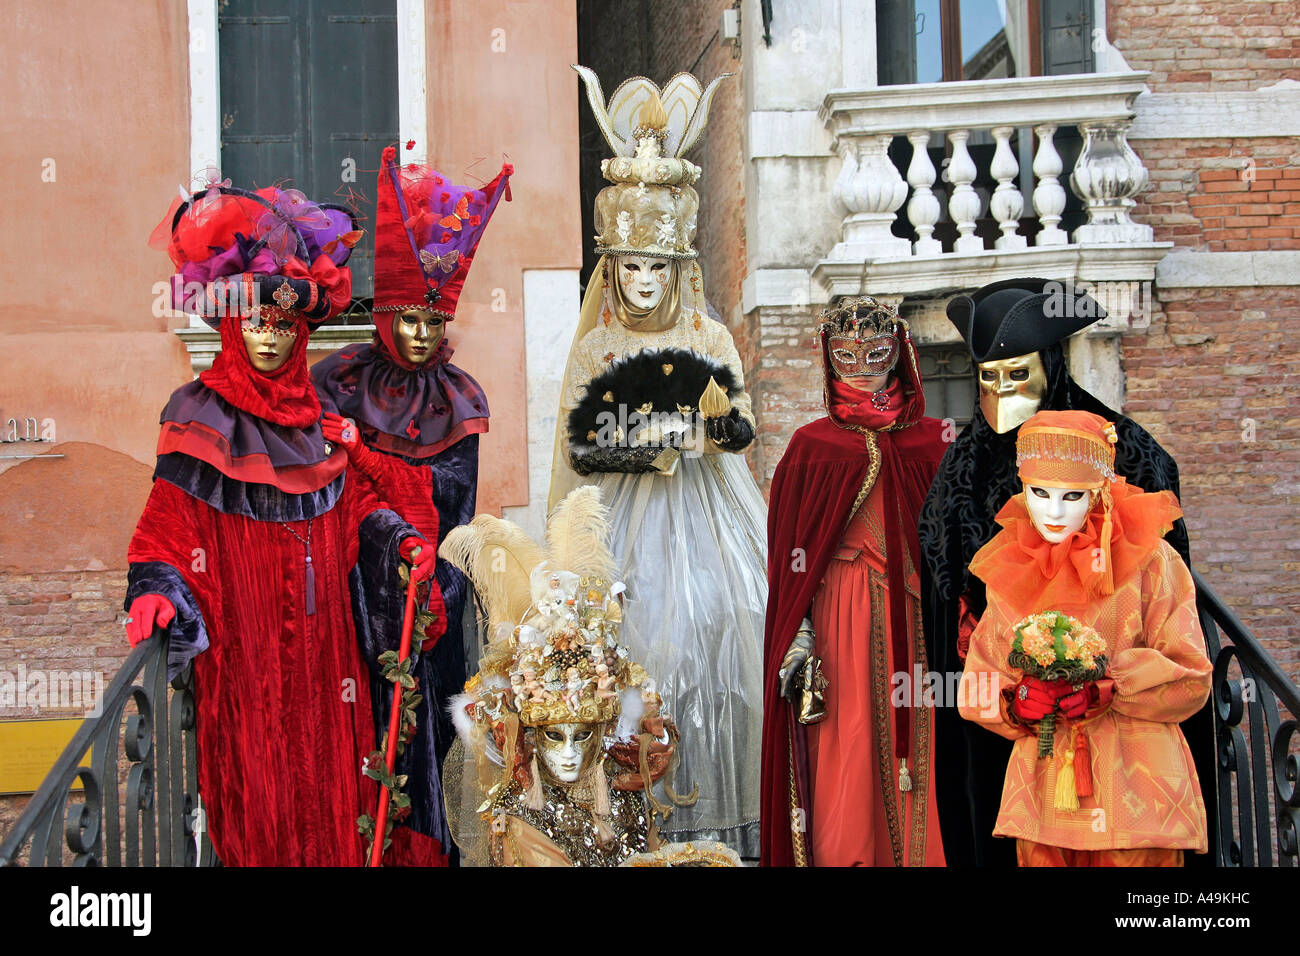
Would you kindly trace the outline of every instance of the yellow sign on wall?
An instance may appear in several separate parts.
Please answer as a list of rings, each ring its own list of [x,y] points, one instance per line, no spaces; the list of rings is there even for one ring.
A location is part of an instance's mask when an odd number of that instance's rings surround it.
[[[60,719],[0,721],[0,794],[22,794],[35,792],[82,723],[81,717]],[[90,750],[82,757],[81,766],[90,767]],[[81,783],[77,779],[71,789],[81,789]]]

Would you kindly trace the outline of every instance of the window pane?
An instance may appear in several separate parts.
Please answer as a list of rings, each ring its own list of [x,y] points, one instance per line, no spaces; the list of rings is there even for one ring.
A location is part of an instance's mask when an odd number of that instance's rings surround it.
[[[1027,19],[1024,0],[960,0],[961,35],[961,56],[963,67],[963,79],[972,80],[1011,77],[1026,74],[1028,65],[1028,38],[1025,34]]]
[[[918,347],[918,357],[926,403],[926,416],[941,419],[952,418],[960,428],[970,421],[976,398],[975,384],[969,352],[963,342],[955,345],[925,346]]]
[[[1094,68],[1092,41],[1091,0],[1042,0],[1043,60],[1043,75],[1060,75],[1092,72]]]
[[[914,21],[916,58],[916,75],[913,82],[924,83],[933,83],[942,81],[942,28],[940,6],[940,0],[916,0]]]

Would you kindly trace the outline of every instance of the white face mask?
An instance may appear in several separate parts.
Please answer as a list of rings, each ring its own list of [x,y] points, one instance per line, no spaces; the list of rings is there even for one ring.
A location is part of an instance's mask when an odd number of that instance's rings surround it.
[[[1049,542],[1058,543],[1066,540],[1069,536],[1082,528],[1092,507],[1092,495],[1088,489],[1060,488],[1026,485],[1024,490],[1026,507],[1040,535]]]
[[[619,256],[616,274],[621,288],[624,301],[636,309],[648,311],[653,310],[662,300],[673,272],[668,259],[636,256]]]
[[[597,724],[561,723],[538,728],[536,739],[536,748],[548,774],[555,781],[565,784],[575,783],[596,757],[602,737],[601,729]]]

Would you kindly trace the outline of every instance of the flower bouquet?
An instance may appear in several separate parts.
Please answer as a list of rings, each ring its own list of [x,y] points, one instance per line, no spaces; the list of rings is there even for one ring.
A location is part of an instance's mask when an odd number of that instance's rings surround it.
[[[1066,680],[1075,685],[1076,691],[1086,682],[1104,679],[1108,663],[1105,643],[1096,630],[1063,613],[1047,611],[1029,615],[1013,627],[1015,636],[1008,659],[1008,665],[1042,681]],[[1054,712],[1044,716],[1040,722],[1038,737],[1038,758],[1049,757],[1053,752],[1056,717]]]

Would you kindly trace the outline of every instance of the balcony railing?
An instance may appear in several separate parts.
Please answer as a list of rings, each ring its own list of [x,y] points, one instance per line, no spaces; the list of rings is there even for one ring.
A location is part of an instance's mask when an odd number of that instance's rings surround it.
[[[955,290],[1014,276],[1032,275],[1061,279],[1149,281],[1169,244],[1153,242],[1152,227],[1131,221],[1134,198],[1147,184],[1147,171],[1126,140],[1137,96],[1145,89],[1146,72],[903,85],[828,93],[820,113],[843,164],[832,193],[842,216],[842,239],[812,273],[828,297],[850,294],[904,295]],[[1067,170],[1054,140],[1059,129],[1077,127],[1084,143],[1072,170]],[[1087,220],[1069,233],[1060,225],[1068,202],[1063,177],[1082,204]],[[973,133],[986,132],[996,144],[985,171],[978,168],[969,148]],[[905,137],[913,149],[904,175],[888,153],[896,137]],[[1038,143],[1031,162],[1013,146],[1020,130],[1032,130]],[[928,148],[946,141],[952,152],[941,180]],[[934,234],[945,214],[956,234],[948,251]],[[996,237],[989,241],[976,234],[977,224],[985,212],[996,222]],[[1027,197],[1038,226],[1032,239],[1021,231]],[[974,185],[984,171],[995,185],[986,203]]]
[[[1291,751],[1293,742],[1297,743],[1297,720],[1300,716],[1300,691],[1197,572],[1193,572],[1197,589],[1200,620],[1214,665],[1212,694],[1215,707],[1215,735],[1217,742],[1217,789],[1220,866],[1295,866],[1300,864],[1300,786],[1300,759]],[[1279,702],[1289,711],[1289,717],[1279,712]]]
[[[22,866],[25,846],[27,866],[118,866],[135,867],[211,865],[214,860],[198,804],[195,706],[190,667],[169,686],[166,676],[167,632],[159,630],[133,649],[104,693],[99,716],[85,719],[11,830],[0,842],[0,866]],[[89,766],[82,765],[89,752]]]
[[[189,671],[173,683],[170,696],[165,678],[166,634],[159,631],[133,650],[104,695],[102,716],[85,720],[11,831],[0,843],[0,865],[20,865],[24,847],[30,845],[26,860],[31,866],[92,865],[125,866],[210,866],[215,860],[197,806],[195,707]],[[1200,618],[1214,665],[1213,690],[1216,713],[1218,819],[1207,822],[1219,831],[1220,866],[1296,866],[1300,861],[1296,842],[1300,815],[1300,760],[1290,751],[1297,736],[1300,691],[1198,573],[1194,572]],[[76,779],[85,787],[80,801],[68,802]],[[91,767],[79,766],[88,750],[92,753]],[[124,714],[129,703],[136,713]]]

